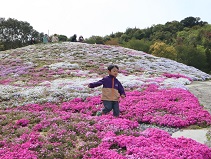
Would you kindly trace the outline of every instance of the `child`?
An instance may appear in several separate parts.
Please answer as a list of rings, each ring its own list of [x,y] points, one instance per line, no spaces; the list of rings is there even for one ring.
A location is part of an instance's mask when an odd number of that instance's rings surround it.
[[[91,83],[87,86],[90,88],[99,87],[97,86],[103,85],[101,98],[103,102],[104,108],[101,114],[106,114],[110,112],[113,108],[113,115],[116,117],[118,117],[120,112],[119,109],[119,99],[120,97],[125,98],[125,92],[123,87],[116,77],[117,77],[119,68],[117,65],[112,65],[108,66],[108,72],[109,76],[107,76],[97,82]]]

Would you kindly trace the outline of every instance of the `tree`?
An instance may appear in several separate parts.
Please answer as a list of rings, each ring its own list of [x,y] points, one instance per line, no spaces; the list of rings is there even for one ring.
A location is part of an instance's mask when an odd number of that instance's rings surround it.
[[[205,53],[206,55],[207,65],[208,63],[207,71],[205,72],[211,73],[211,49],[206,49]]]
[[[122,46],[133,49],[146,52],[148,53],[149,51],[149,47],[150,49],[151,42],[148,41],[143,39],[142,40],[138,40],[134,38],[129,41],[122,44]]]
[[[145,36],[143,31],[142,30],[138,30],[134,33],[134,37],[139,40],[143,39],[144,37]]]
[[[4,46],[0,40],[0,51],[4,50]]]
[[[116,38],[120,38],[123,33],[124,32],[118,32],[114,34]]]
[[[120,43],[128,42],[130,39],[130,37],[126,34],[122,34],[120,38]]]
[[[168,45],[163,42],[155,42],[154,44],[150,46],[150,50],[149,52],[153,55],[160,57],[163,57],[168,58],[174,60],[176,60],[177,54],[176,49],[172,46]]]
[[[67,41],[68,37],[67,39],[67,36],[63,35],[59,35],[59,37],[58,35],[59,41]]]
[[[130,38],[128,39],[132,39],[134,37],[134,33],[138,30],[140,29],[134,28],[127,28],[125,32],[125,34]]]
[[[105,44],[108,45],[119,45],[118,40],[118,38],[111,38],[111,39],[106,41]]]
[[[177,33],[177,39],[178,39],[182,40],[179,42],[178,40],[178,43],[188,45],[192,45],[190,46],[195,47],[199,44],[200,44],[199,30],[195,29],[197,30],[193,29],[187,29],[182,31],[181,31]]]
[[[29,45],[29,42],[33,36],[35,39],[39,37],[39,33],[35,30],[33,28],[28,22],[19,21],[15,19],[10,18],[6,20],[5,20],[0,23],[0,41],[3,43],[4,47],[5,50],[10,49],[12,49],[24,46]]]
[[[184,27],[183,26],[180,22],[176,21],[171,21],[173,22],[167,22],[164,26],[164,31],[168,31],[172,33],[173,34],[175,34],[179,31],[183,30]]]
[[[200,18],[198,17],[190,17],[192,16],[188,17],[180,21],[181,24],[185,27],[189,27],[190,28],[197,25],[202,26],[206,25],[208,23],[206,22],[200,21]]]
[[[206,71],[207,63],[205,51],[203,47],[204,46],[198,46],[195,48],[191,46],[185,45],[179,45],[175,47],[175,48],[177,52],[177,59],[176,61],[186,64],[186,65],[195,67],[203,71]]]
[[[92,36],[84,41],[87,43],[92,44],[104,44],[103,38],[99,36]]]

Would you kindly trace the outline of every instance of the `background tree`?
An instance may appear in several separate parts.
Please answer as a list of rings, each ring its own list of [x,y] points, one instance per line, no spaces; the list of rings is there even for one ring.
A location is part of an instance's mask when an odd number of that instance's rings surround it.
[[[6,20],[5,20],[0,23],[0,41],[1,41],[3,45],[5,50],[10,49],[12,49],[29,45],[29,43],[32,37],[36,39],[37,38],[39,37],[39,33],[35,30],[33,28],[28,22],[19,21],[15,19],[10,18]]]
[[[67,36],[63,35],[59,35],[58,37],[60,42],[61,40],[62,42],[67,41],[68,37],[67,39]]]
[[[129,41],[122,44],[121,46],[137,50],[146,52],[147,54],[149,51],[149,47],[150,49],[151,42],[143,39],[142,40],[138,40],[134,38],[130,40]]]
[[[162,57],[168,58],[174,60],[176,60],[177,54],[176,49],[172,46],[168,45],[163,42],[155,42],[154,44],[150,46],[150,50],[149,51],[152,55]]]
[[[105,44],[108,45],[119,45],[118,38],[111,38],[111,39],[106,41]]]
[[[206,60],[207,63],[207,67],[205,68],[206,70],[205,71],[211,74],[211,49],[206,49],[205,52],[206,58],[207,62]]]
[[[104,40],[103,37],[97,36],[91,36],[90,38],[86,39],[85,40],[86,43],[93,44],[104,44]]]
[[[198,17],[190,17],[192,16],[188,17],[180,21],[181,24],[185,27],[189,27],[190,28],[197,25],[202,26],[206,25],[208,23],[206,22],[200,21],[200,18]]]
[[[142,39],[146,36],[145,35],[143,31],[144,30],[137,29],[139,30],[135,31],[134,35],[133,35],[135,39],[141,40]]]
[[[4,50],[4,46],[0,40],[0,51]]]
[[[118,32],[114,34],[115,38],[120,38],[123,33],[124,32]]]
[[[123,42],[127,42],[131,39],[130,38],[127,34],[122,34],[120,38],[119,39],[120,44],[125,43]]]
[[[207,67],[208,64],[207,61],[204,47],[199,45],[197,48],[191,47],[193,46],[183,45],[179,45],[175,47],[175,48],[177,52],[177,59],[176,61],[186,64],[186,65],[195,67],[203,71],[207,71],[206,67]]]

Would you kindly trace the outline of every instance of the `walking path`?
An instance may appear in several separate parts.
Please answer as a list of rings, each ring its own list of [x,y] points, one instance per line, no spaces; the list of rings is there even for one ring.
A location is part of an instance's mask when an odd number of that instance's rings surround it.
[[[195,95],[198,99],[201,105],[203,105],[204,109],[205,109],[211,113],[211,80],[207,81],[195,81],[191,84],[189,85],[187,85],[187,87],[191,93]]]

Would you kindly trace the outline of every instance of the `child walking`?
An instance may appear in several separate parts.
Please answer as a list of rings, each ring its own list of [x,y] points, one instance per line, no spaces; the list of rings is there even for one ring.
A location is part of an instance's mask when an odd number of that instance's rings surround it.
[[[119,68],[117,65],[109,65],[108,68],[108,73],[109,75],[98,81],[93,83],[91,83],[87,86],[90,88],[99,87],[97,86],[103,85],[102,92],[101,100],[103,101],[104,109],[103,109],[101,114],[106,114],[110,112],[113,108],[113,115],[116,117],[118,117],[120,112],[119,107],[119,99],[120,97],[125,98],[125,93],[124,89],[122,85],[117,78],[116,78],[118,74]]]

